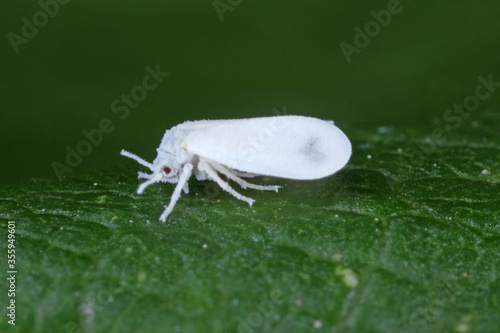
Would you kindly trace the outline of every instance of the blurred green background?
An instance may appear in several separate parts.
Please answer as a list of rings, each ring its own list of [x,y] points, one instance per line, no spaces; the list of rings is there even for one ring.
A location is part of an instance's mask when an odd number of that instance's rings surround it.
[[[0,135],[1,143],[0,185],[31,177],[56,177],[51,164],[55,161],[65,164],[66,146],[74,148],[84,139],[82,131],[96,129],[103,118],[110,118],[115,127],[74,169],[75,174],[98,168],[110,168],[126,160],[118,154],[123,147],[151,161],[165,130],[185,120],[271,116],[274,108],[292,114],[299,114],[334,120],[349,135],[350,129],[366,126],[412,126],[417,123],[441,119],[445,110],[474,92],[479,74],[500,81],[500,1],[401,1],[402,10],[348,63],[339,46],[342,42],[354,44],[355,27],[363,28],[374,18],[369,12],[387,9],[388,1],[251,1],[221,0],[228,10],[219,15],[212,1],[95,1],[60,1],[66,4],[44,0],[55,14],[45,21],[39,1],[2,1],[0,26],[4,36],[1,44]],[[112,111],[111,103],[143,82],[147,66],[155,67],[171,74],[123,119]],[[35,35],[13,46],[13,35],[22,36],[24,24],[36,20],[40,26]],[[500,91],[481,104],[481,109],[499,103]]]

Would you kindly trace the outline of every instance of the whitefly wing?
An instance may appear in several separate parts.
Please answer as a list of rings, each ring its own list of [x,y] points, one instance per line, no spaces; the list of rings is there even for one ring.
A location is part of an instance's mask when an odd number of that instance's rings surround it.
[[[285,178],[298,179],[318,179],[332,174],[344,167],[351,155],[351,146],[350,142],[343,132],[332,123],[315,118],[299,116],[277,116],[273,117],[227,120],[208,120],[182,123],[172,129],[181,131],[181,146],[189,152],[214,161],[236,170],[263,175]]]

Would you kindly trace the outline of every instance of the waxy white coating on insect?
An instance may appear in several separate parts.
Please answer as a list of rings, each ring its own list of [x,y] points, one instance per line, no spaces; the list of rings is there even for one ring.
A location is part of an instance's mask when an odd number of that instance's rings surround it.
[[[235,197],[252,205],[255,200],[244,196],[235,191],[227,182],[220,178],[220,173],[244,188],[278,191],[281,186],[272,186],[251,184],[242,179],[257,176],[268,176],[304,180],[318,179],[331,175],[344,167],[351,156],[351,143],[343,132],[330,121],[326,121],[315,118],[300,116],[277,116],[245,119],[188,121],[167,130],[157,151],[158,155],[152,164],[133,154],[122,149],[121,155],[131,158],[151,170],[151,174],[139,172],[139,178],[148,179],[138,187],[137,193],[141,194],[147,186],[157,182],[177,183],[169,204],[159,219],[164,222],[173,209],[182,191],[189,193],[188,181],[193,172],[198,180],[213,180],[223,189]]]

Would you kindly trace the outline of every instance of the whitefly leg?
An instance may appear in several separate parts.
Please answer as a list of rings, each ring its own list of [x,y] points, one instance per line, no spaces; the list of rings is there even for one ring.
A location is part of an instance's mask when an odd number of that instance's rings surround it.
[[[229,170],[237,176],[241,178],[252,178],[256,176],[256,174],[251,173],[241,172],[234,170]]]
[[[183,168],[182,172],[180,176],[176,187],[173,193],[169,204],[160,217],[161,222],[165,222],[167,218],[172,211],[176,203],[180,197],[181,193],[189,179],[192,173],[193,168],[193,164],[186,164]]]
[[[234,196],[234,197],[238,199],[246,202],[251,206],[255,201],[254,199],[244,196],[235,191],[228,183],[221,179],[215,170],[206,162],[200,162],[199,167],[200,168],[213,180],[224,190]]]
[[[162,178],[162,174],[160,173],[158,173],[145,182],[144,182],[138,187],[137,192],[138,194],[142,194],[144,192],[145,188],[154,183],[159,182]]]
[[[214,162],[211,161],[210,164],[215,170],[227,176],[227,177],[235,182],[240,185],[243,189],[250,188],[260,190],[276,191],[277,193],[280,186],[274,185],[259,185],[250,183],[242,179],[236,174],[231,170],[230,170],[218,163]]]

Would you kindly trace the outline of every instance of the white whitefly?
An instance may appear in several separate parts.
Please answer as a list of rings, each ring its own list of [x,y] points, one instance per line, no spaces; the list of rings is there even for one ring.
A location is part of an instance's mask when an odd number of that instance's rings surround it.
[[[268,176],[300,180],[310,180],[323,178],[335,173],[345,166],[351,155],[352,147],[348,138],[333,122],[310,117],[298,116],[277,116],[245,119],[187,121],[166,131],[159,147],[156,159],[151,164],[133,153],[122,150],[121,155],[131,158],[151,170],[151,175],[140,171],[137,178],[147,179],[138,188],[137,193],[141,194],[149,185],[159,182],[177,183],[169,204],[160,217],[163,223],[172,211],[182,192],[189,193],[188,181],[193,173],[198,180],[213,180],[223,189],[238,199],[247,202],[251,207],[255,200],[239,193],[220,177],[220,173],[244,189],[276,191],[281,187],[276,185],[259,185],[248,182],[242,178],[251,178],[255,176]]]

